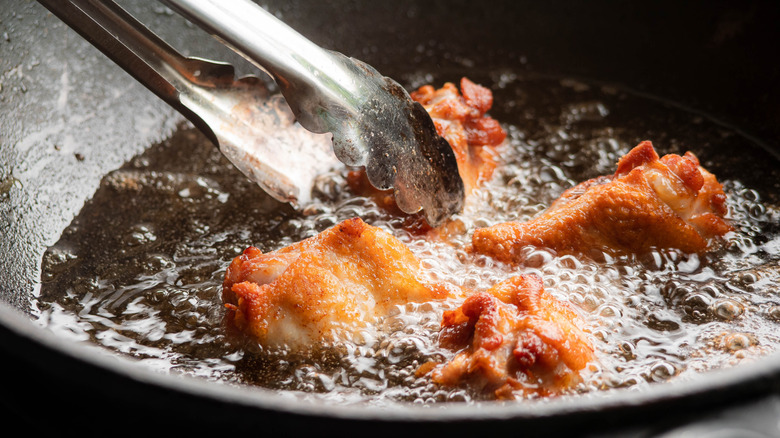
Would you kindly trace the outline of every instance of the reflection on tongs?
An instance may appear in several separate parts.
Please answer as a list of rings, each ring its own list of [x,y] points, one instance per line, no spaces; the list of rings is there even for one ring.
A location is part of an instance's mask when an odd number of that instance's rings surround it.
[[[307,202],[315,177],[337,165],[336,157],[348,166],[364,166],[371,184],[381,189],[394,188],[398,206],[408,214],[422,210],[429,223],[435,226],[462,208],[464,192],[453,151],[439,135],[426,111],[411,99],[402,87],[366,64],[338,53],[322,49],[249,0],[163,0],[168,5],[270,74],[279,86],[284,97],[270,95],[260,79],[251,77],[236,79],[232,65],[195,58],[184,57],[110,0],[39,0],[42,4],[202,130],[238,168],[278,200],[298,204]]]

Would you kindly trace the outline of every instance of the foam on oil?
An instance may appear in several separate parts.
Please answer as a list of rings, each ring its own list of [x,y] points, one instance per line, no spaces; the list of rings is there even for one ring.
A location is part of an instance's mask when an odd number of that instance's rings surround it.
[[[452,219],[463,222],[465,233],[445,242],[424,239],[402,230],[402,219],[388,215],[369,200],[347,192],[342,172],[326,175],[319,179],[314,202],[299,212],[273,201],[232,167],[202,136],[187,127],[105,177],[99,190],[44,256],[38,321],[58,333],[97,344],[159,370],[180,372],[211,380],[299,392],[341,403],[426,403],[479,400],[482,396],[461,388],[440,388],[414,373],[421,363],[453,355],[435,346],[442,312],[457,303],[408,304],[375,327],[333,345],[317,346],[308,352],[266,351],[259,346],[230,344],[222,327],[221,285],[226,266],[250,244],[267,252],[311,236],[353,216],[391,232],[411,248],[433,279],[481,291],[517,273],[536,273],[544,279],[546,290],[579,309],[599,358],[575,393],[644,386],[754,359],[778,349],[780,312],[780,211],[777,207],[778,162],[755,157],[763,152],[745,138],[713,121],[658,100],[650,100],[615,88],[559,79],[522,77],[506,72],[470,78],[494,90],[495,104],[491,113],[509,132],[495,177],[472,195],[464,212]],[[642,140],[651,140],[661,154],[693,151],[726,187],[730,219],[737,231],[728,235],[720,247],[703,257],[666,250],[617,258],[596,254],[592,258],[557,255],[542,249],[528,249],[521,267],[513,268],[467,251],[473,229],[507,221],[526,221],[542,211],[566,189],[589,178],[614,172],[616,160]],[[413,87],[428,81],[440,86],[442,79],[421,74],[406,79]]]

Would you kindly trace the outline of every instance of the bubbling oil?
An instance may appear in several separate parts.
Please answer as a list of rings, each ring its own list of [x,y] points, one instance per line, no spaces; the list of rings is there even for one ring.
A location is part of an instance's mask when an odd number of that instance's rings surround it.
[[[752,360],[778,349],[780,314],[780,211],[777,207],[778,162],[755,157],[765,152],[733,129],[664,101],[642,97],[620,89],[565,79],[530,77],[501,72],[470,78],[494,90],[493,115],[508,131],[508,141],[497,149],[500,163],[494,177],[471,195],[464,211],[453,218],[467,231],[444,242],[422,238],[403,229],[403,221],[346,189],[345,171],[335,171],[318,179],[314,201],[299,211],[273,201],[232,167],[211,144],[191,128],[183,127],[171,139],[156,145],[104,178],[100,188],[44,256],[37,307],[39,323],[64,336],[97,344],[157,370],[181,373],[225,383],[261,386],[341,403],[429,403],[478,401],[484,396],[464,388],[443,388],[414,373],[422,363],[452,357],[453,353],[436,346],[442,313],[458,303],[420,303],[403,305],[373,328],[331,344],[314,346],[308,351],[273,350],[231,342],[222,325],[221,283],[228,263],[250,244],[268,252],[312,236],[348,218],[358,217],[397,236],[419,257],[431,280],[444,281],[472,290],[484,290],[512,275],[534,273],[542,277],[547,291],[580,311],[598,358],[572,394],[650,385]],[[467,250],[473,229],[507,221],[527,221],[542,211],[565,190],[586,179],[614,172],[617,160],[642,140],[651,140],[661,154],[692,151],[724,184],[731,223],[736,227],[713,252],[700,256],[669,250],[617,257],[592,253],[588,257],[562,256],[543,249],[527,249],[520,267],[511,267]],[[440,84],[443,78],[422,74],[406,77],[408,85]]]

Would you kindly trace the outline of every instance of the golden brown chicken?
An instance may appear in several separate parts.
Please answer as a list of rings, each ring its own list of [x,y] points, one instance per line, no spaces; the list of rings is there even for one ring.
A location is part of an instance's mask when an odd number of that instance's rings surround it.
[[[360,335],[393,311],[394,307],[408,303],[463,298],[466,292],[452,285],[425,282],[419,260],[398,240],[389,234],[356,218],[348,220],[311,238],[267,254],[252,246],[234,259],[227,271],[223,285],[223,299],[227,308],[226,322],[229,328],[264,347],[287,347],[299,351],[341,340],[362,343]],[[428,364],[420,368],[421,375],[431,371],[433,380],[444,385],[473,384],[501,398],[512,398],[516,393],[544,395],[558,393],[576,383],[581,369],[592,359],[592,349],[583,332],[577,327],[579,320],[573,310],[544,292],[540,278],[531,275],[515,277],[495,286],[488,291],[470,294],[458,309],[444,313],[440,342],[443,347],[460,351],[452,361],[433,369],[437,364]]]
[[[442,299],[461,291],[443,284],[425,282],[421,274],[419,261],[408,248],[390,234],[355,218],[343,222],[315,236],[279,250],[265,254],[252,246],[233,261],[227,270],[223,286],[223,299],[228,309],[226,320],[228,325],[265,346],[276,347],[286,345],[297,350],[310,345],[342,339],[350,339],[362,329],[372,325],[398,305]]]
[[[459,172],[463,180],[466,193],[468,193],[484,181],[491,177],[495,167],[495,156],[494,147],[502,143],[506,137],[506,133],[497,121],[485,115],[493,105],[493,96],[490,90],[474,83],[465,77],[460,80],[461,94],[453,83],[446,83],[439,90],[427,84],[411,94],[412,99],[422,104],[431,116],[439,134],[446,139],[454,151],[458,164]]]
[[[454,83],[446,83],[439,89],[426,85],[411,93],[411,98],[423,105],[432,118],[438,133],[447,140],[455,154],[460,175],[463,181],[466,195],[491,177],[496,165],[494,147],[502,143],[506,137],[506,133],[496,120],[485,115],[493,103],[493,96],[490,90],[474,83],[465,77],[460,80],[460,93]],[[372,186],[365,175],[365,171],[353,171],[348,174],[348,183],[355,193],[372,197],[379,206],[398,215],[406,215],[397,207],[391,190],[379,191]],[[431,230],[420,214],[409,216],[406,228],[423,232]]]
[[[440,342],[443,347],[453,350],[460,350],[453,359],[441,366],[430,362],[419,369],[418,374],[431,373],[433,381],[446,386],[471,385],[502,399],[513,398],[517,395],[549,395],[561,393],[580,381],[580,372],[593,358],[593,349],[586,335],[578,326],[583,323],[572,309],[545,292],[541,280],[533,275],[514,277],[495,286],[487,291],[470,295],[460,308],[444,313]]]
[[[723,188],[713,175],[700,166],[698,159],[690,151],[682,156],[670,154],[660,158],[649,141],[644,141],[619,160],[617,171],[613,176],[604,176],[586,181],[568,190],[541,215],[525,223],[508,222],[477,230],[473,233],[472,244],[475,251],[509,263],[519,263],[521,250],[527,246],[543,247],[566,253],[586,253],[592,249],[614,253],[644,252],[653,248],[674,248],[693,253],[707,250],[713,237],[721,236],[733,228],[724,219],[727,210]]]

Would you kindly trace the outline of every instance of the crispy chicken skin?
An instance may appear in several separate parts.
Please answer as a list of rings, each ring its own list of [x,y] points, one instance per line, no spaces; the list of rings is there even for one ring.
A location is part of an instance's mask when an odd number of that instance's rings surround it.
[[[460,90],[452,83],[445,83],[442,88],[436,89],[430,85],[426,85],[411,93],[412,99],[422,104],[431,116],[439,134],[447,140],[454,152],[457,160],[459,172],[467,195],[476,187],[491,177],[496,165],[494,147],[502,143],[506,137],[506,133],[495,119],[485,115],[493,103],[493,96],[490,90],[474,83],[465,77],[460,80]],[[372,186],[365,175],[365,171],[352,171],[348,175],[348,183],[354,192],[361,195],[373,197],[377,204],[395,214],[405,214],[396,206],[392,190],[380,191]],[[416,222],[424,221],[421,216],[412,219],[409,226],[425,226]]]
[[[475,251],[509,263],[518,263],[520,250],[526,246],[543,247],[566,253],[586,253],[592,249],[615,253],[645,252],[653,248],[673,248],[692,253],[699,253],[707,250],[712,237],[721,236],[733,228],[723,219],[727,209],[723,189],[714,176],[699,165],[698,159],[689,152],[682,156],[670,154],[660,158],[649,141],[644,141],[620,159],[615,175],[591,179],[568,190],[541,215],[525,223],[510,222],[475,230],[472,242]]]
[[[299,351],[340,340],[361,342],[358,333],[376,323],[396,306],[408,303],[452,299],[463,300],[467,291],[442,283],[428,283],[422,278],[419,260],[395,237],[356,218],[344,222],[313,237],[265,255],[258,248],[250,247],[233,260],[225,275],[222,297],[227,309],[226,324],[233,333],[267,348],[286,347]],[[512,398],[519,394],[549,395],[559,393],[579,381],[579,371],[592,359],[593,351],[584,333],[578,328],[579,320],[574,311],[545,292],[538,277],[530,275],[511,278],[485,292],[471,293],[459,308],[444,313],[439,342],[442,347],[459,351],[452,361],[444,364],[427,363],[417,372],[422,375],[430,372],[434,382],[449,386],[472,384],[498,398]]]
[[[484,181],[491,177],[496,165],[493,147],[502,143],[506,137],[506,133],[495,119],[485,115],[493,105],[493,96],[490,90],[474,83],[465,77],[460,80],[461,94],[453,83],[445,83],[441,89],[435,89],[430,85],[423,86],[411,94],[412,99],[422,104],[431,116],[439,134],[446,139],[454,151],[458,164],[459,173],[463,179],[466,193],[468,193]]]
[[[460,307],[444,314],[439,341],[441,346],[458,352],[453,359],[442,365],[430,363],[420,368],[419,374],[431,373],[433,381],[445,386],[472,385],[500,399],[513,398],[517,395],[548,395],[557,394],[581,381],[579,373],[593,358],[593,349],[585,334],[579,327],[581,321],[573,310],[544,291],[541,279],[534,275],[516,276],[498,284],[486,292],[471,294]]]
[[[405,245],[388,233],[355,218],[343,222],[315,236],[276,251],[264,254],[258,248],[250,247],[233,260],[226,273],[222,296],[228,310],[226,320],[228,326],[248,336],[264,346],[275,347],[286,345],[298,349],[314,344],[343,339],[374,323],[395,306],[411,302],[425,302],[444,298],[460,291],[442,284],[429,284],[423,281],[418,260]]]

